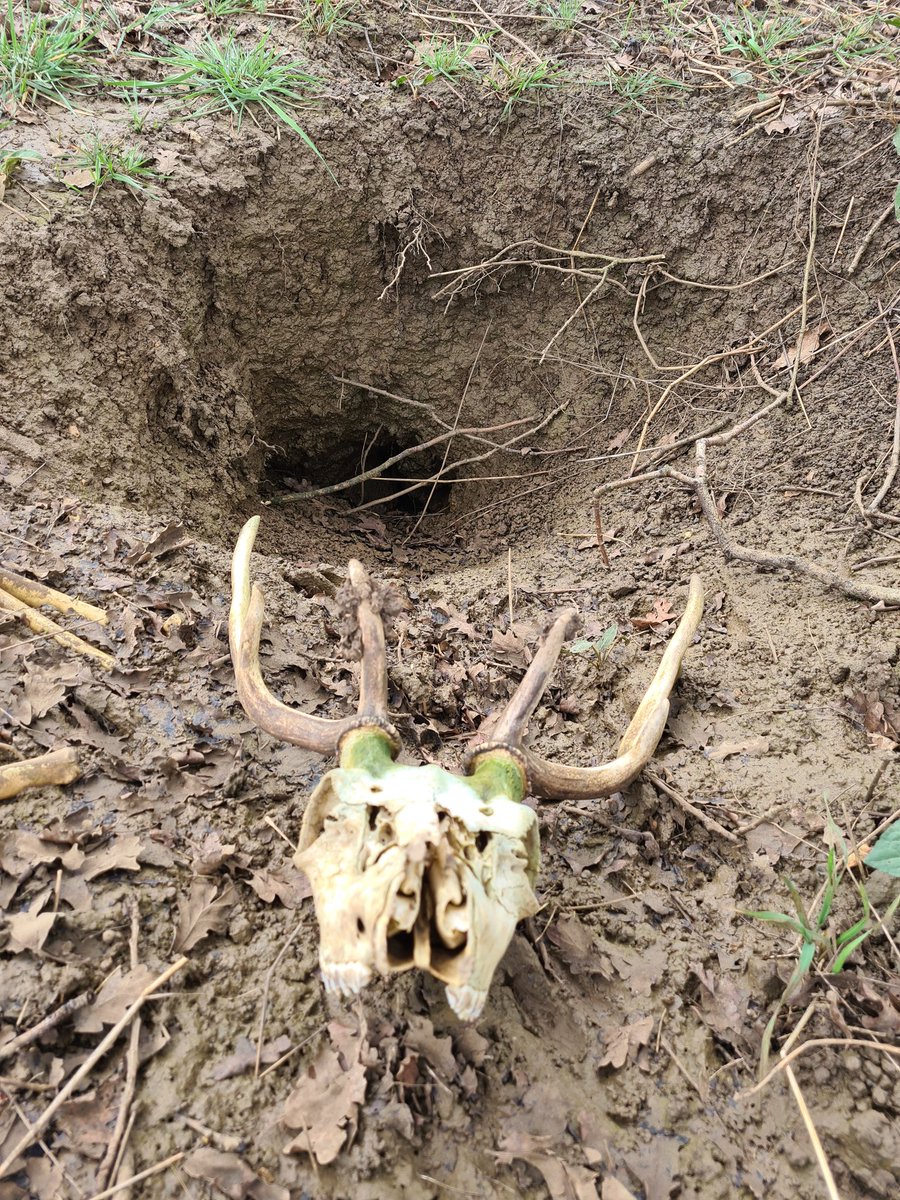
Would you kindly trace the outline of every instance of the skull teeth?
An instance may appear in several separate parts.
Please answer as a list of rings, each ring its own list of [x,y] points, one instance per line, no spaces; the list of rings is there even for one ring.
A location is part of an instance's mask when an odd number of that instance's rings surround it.
[[[322,966],[322,977],[325,989],[328,994],[348,997],[356,995],[370,982],[372,973],[370,968],[360,963],[346,963]]]
[[[468,986],[451,987],[446,987],[446,994],[449,1005],[456,1015],[463,1021],[474,1021],[481,1015],[487,998],[487,992],[478,990]]]

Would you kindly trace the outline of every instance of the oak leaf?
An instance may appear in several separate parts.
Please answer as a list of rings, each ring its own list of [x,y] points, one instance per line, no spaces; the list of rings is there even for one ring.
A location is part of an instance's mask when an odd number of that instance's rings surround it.
[[[177,953],[183,953],[190,950],[212,933],[221,933],[226,930],[236,898],[236,893],[232,884],[226,884],[220,895],[216,883],[204,876],[192,880],[189,898],[178,899],[179,919],[173,950]]]

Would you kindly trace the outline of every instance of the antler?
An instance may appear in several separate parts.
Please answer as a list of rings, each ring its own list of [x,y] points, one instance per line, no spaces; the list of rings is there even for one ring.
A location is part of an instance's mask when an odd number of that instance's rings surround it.
[[[300,712],[284,704],[272,695],[262,678],[258,655],[264,608],[264,595],[257,584],[250,585],[250,557],[261,519],[256,515],[245,523],[235,548],[232,564],[232,600],[229,619],[229,637],[239,699],[248,716],[260,727],[279,739],[325,755],[335,752],[343,736],[355,728],[379,728],[397,745],[397,735],[387,718],[387,675],[383,624],[372,605],[372,585],[365,568],[356,559],[349,562],[349,578],[353,593],[362,647],[359,702],[357,716],[336,720],[326,719]]]
[[[582,768],[553,763],[522,747],[521,742],[528,720],[542,694],[555,665],[564,641],[570,634],[574,611],[567,611],[556,620],[497,725],[492,743],[476,750],[470,762],[470,772],[480,756],[500,749],[509,751],[524,764],[532,794],[559,799],[595,798],[608,795],[628,784],[650,759],[661,737],[669,711],[669,696],[703,612],[703,589],[699,576],[693,575],[690,581],[688,600],[684,614],[667,646],[659,667],[620,744],[615,760],[592,768]]]

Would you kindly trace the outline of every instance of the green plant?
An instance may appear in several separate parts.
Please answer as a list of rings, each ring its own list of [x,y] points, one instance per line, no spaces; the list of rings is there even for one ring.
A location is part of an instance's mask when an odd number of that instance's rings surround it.
[[[320,88],[322,82],[281,53],[268,47],[266,34],[248,48],[238,44],[231,33],[222,43],[207,34],[197,45],[174,48],[174,53],[161,61],[176,72],[162,81],[143,85],[152,90],[183,89],[188,99],[201,101],[194,116],[228,111],[239,129],[245,115],[253,115],[254,108],[262,108],[288,127],[321,159],[321,154],[308,134],[300,125],[293,114],[295,110],[309,102],[312,94]]]
[[[349,18],[359,9],[360,0],[302,0],[298,16],[298,22],[301,28],[314,35],[326,37],[332,34],[343,33],[353,30],[360,30],[363,26]]]
[[[266,12],[267,0],[202,0],[204,12],[207,17],[214,19],[220,19],[249,12],[253,12],[260,15]]]
[[[509,59],[496,52],[492,59],[491,70],[485,77],[485,85],[504,101],[501,120],[509,116],[514,106],[520,101],[533,98],[532,93],[561,86],[565,77],[561,67],[550,61],[529,61]]]
[[[0,152],[0,200],[2,200],[14,174],[22,162],[38,160],[42,157],[38,151],[27,149],[12,150]]]
[[[823,48],[821,44],[800,46],[796,42],[805,32],[804,24],[796,17],[776,13],[772,15],[768,9],[759,12],[744,8],[741,21],[726,17],[717,19],[723,38],[723,51],[739,53],[747,62],[761,64],[772,75],[779,75],[784,68],[798,65]]]
[[[154,199],[157,194],[148,181],[158,179],[158,173],[148,166],[149,158],[136,147],[123,147],[115,143],[107,143],[96,138],[91,144],[80,147],[72,165],[77,170],[84,170],[90,173],[95,197],[100,188],[109,183],[116,183],[126,186],[134,193],[142,193]]]
[[[687,85],[675,79],[661,75],[651,70],[634,67],[624,70],[616,70],[608,65],[606,84],[612,94],[621,97],[624,102],[617,112],[633,106],[644,112],[650,112],[644,101],[667,90],[686,90]]]
[[[593,657],[597,665],[601,664],[607,657],[618,635],[618,626],[614,624],[605,630],[599,638],[593,639],[581,638],[573,640],[568,646],[568,653],[578,655],[584,655],[590,653]]]
[[[582,14],[582,0],[538,0],[537,7],[538,12],[544,19],[549,28],[559,32],[566,32],[574,28],[581,18]]]
[[[85,64],[97,51],[89,45],[93,35],[75,27],[75,17],[70,13],[58,20],[49,16],[26,11],[17,18],[12,0],[7,0],[6,18],[0,25],[0,106],[12,108],[35,99],[52,100],[70,108],[68,93],[94,85],[97,81]]]
[[[839,934],[831,927],[830,918],[837,890],[845,871],[838,869],[835,848],[831,844],[826,857],[826,878],[817,910],[812,914],[806,908],[795,884],[786,877],[785,882],[794,910],[793,914],[766,910],[760,911],[738,910],[741,915],[788,928],[801,939],[797,961],[783,992],[764,1030],[761,1048],[760,1073],[765,1074],[774,1029],[779,1013],[803,981],[818,958],[821,970],[833,975],[840,974],[849,956],[862,945],[875,928],[870,922],[870,903],[864,884],[853,879],[862,908],[862,917]],[[829,820],[829,826],[834,840],[838,841],[846,852],[840,833]],[[899,895],[886,912],[884,920],[889,920],[900,903]]]
[[[489,45],[493,33],[478,34],[467,42],[460,42],[455,39],[435,39],[416,48],[413,73],[397,82],[408,82],[413,87],[420,87],[441,78],[452,84],[467,77],[471,78],[479,75],[481,71],[491,60]]]
[[[877,870],[894,877],[900,878],[900,821],[897,821],[884,832],[874,845],[865,859],[865,864],[868,868]],[[900,186],[899,184],[895,198],[895,211],[900,205]]]

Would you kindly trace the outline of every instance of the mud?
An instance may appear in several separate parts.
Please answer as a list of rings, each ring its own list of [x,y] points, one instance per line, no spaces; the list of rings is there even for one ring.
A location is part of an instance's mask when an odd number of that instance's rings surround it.
[[[156,201],[105,188],[94,197],[65,188],[46,165],[25,163],[0,212],[2,563],[107,608],[111,627],[76,630],[118,656],[112,675],[10,621],[0,627],[0,760],[72,743],[84,753],[84,779],[3,803],[3,898],[11,916],[68,870],[44,859],[16,876],[7,867],[15,835],[52,829],[88,852],[136,837],[138,862],[75,885],[39,951],[4,949],[0,1042],[129,963],[132,913],[138,913],[138,960],[162,971],[196,880],[213,881],[228,910],[163,996],[147,1006],[126,1168],[139,1171],[200,1143],[240,1156],[256,1176],[225,1195],[358,1198],[603,1196],[814,1198],[824,1188],[799,1111],[783,1074],[752,1098],[764,1027],[797,959],[791,938],[739,910],[791,911],[784,876],[812,903],[836,826],[852,849],[896,809],[900,640],[895,611],[854,601],[797,575],[725,563],[688,489],[660,479],[603,495],[608,569],[596,546],[591,489],[626,473],[648,410],[690,365],[721,356],[680,384],[648,429],[653,448],[755,411],[790,377],[778,360],[798,339],[813,188],[819,188],[805,308],[822,346],[797,373],[803,398],[713,454],[710,478],[723,515],[744,542],[841,569],[894,552],[893,528],[860,522],[853,487],[887,469],[897,383],[881,310],[895,314],[897,228],[888,220],[851,264],[896,184],[890,107],[789,98],[785,129],[738,117],[735,95],[715,88],[642,112],[587,88],[556,90],[500,121],[497,107],[437,84],[431,99],[385,88],[362,41],[314,51],[336,74],[335,95],[304,118],[335,179],[295,138],[221,118],[165,123],[143,139],[167,174]],[[632,625],[665,599],[679,612],[691,572],[703,576],[708,607],[651,770],[738,836],[727,841],[681,809],[646,777],[604,802],[542,806],[541,912],[516,935],[475,1036],[452,1017],[439,987],[414,973],[375,984],[349,1009],[326,1001],[318,976],[312,903],[287,864],[319,760],[255,731],[238,706],[227,651],[228,562],[236,531],[251,513],[264,513],[254,568],[268,595],[264,671],[282,699],[330,716],[354,702],[353,666],[340,655],[336,592],[352,555],[408,598],[389,638],[391,699],[407,760],[457,766],[482,722],[514,689],[548,613],[574,603],[588,640],[619,629],[609,654],[568,653],[530,727],[540,753],[582,764],[610,757],[656,665],[668,627]],[[831,1047],[801,1055],[794,1069],[843,1197],[892,1196],[900,1183],[900,1075],[878,1050]],[[811,1005],[803,1037],[897,1036],[897,949],[878,928],[840,975],[815,974],[778,1017],[776,1048]],[[282,1107],[312,1062],[341,1036],[334,1021],[364,1032],[365,1096],[333,1163],[287,1153]],[[126,1068],[119,1047],[87,1083],[90,1106],[53,1125],[46,1141],[64,1170],[91,1196]],[[14,1098],[34,1121],[46,1100],[26,1083],[59,1083],[100,1039],[63,1025],[5,1064]],[[87,127],[122,131],[100,100],[86,114],[43,110],[37,124],[10,123],[1,136],[53,158]],[[392,468],[396,480],[428,479],[447,462],[491,452],[431,487],[389,499],[407,483],[367,480],[347,490],[308,496],[453,428],[475,431],[523,420],[501,432],[459,434]],[[533,265],[544,246],[664,264],[622,263],[573,320],[592,283]],[[240,1038],[298,1049],[269,1073],[221,1075]],[[155,1197],[218,1194],[180,1162],[133,1193]],[[50,1160],[36,1150],[2,1195],[52,1194]],[[516,243],[515,263],[447,292],[448,273],[481,263]],[[849,878],[837,892],[831,930],[852,926],[860,906]],[[860,568],[859,577],[896,587],[896,561]],[[881,913],[892,900],[891,880],[871,876],[868,893]],[[23,1127],[0,1110],[0,1144],[10,1149]],[[399,47],[403,19],[390,15],[379,50]],[[671,454],[676,469],[692,472],[691,446]],[[282,873],[267,893],[258,872]]]

